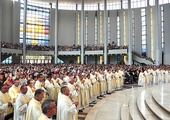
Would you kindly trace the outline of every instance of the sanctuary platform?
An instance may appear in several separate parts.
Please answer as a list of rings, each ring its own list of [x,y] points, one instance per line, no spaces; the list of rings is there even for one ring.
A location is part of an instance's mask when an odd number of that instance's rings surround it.
[[[122,90],[118,91],[113,92],[115,93],[105,95],[105,97],[98,101],[88,112],[88,113],[84,119],[87,120],[170,120],[170,84],[162,84],[164,85],[160,85],[148,87],[136,87],[129,89]]]

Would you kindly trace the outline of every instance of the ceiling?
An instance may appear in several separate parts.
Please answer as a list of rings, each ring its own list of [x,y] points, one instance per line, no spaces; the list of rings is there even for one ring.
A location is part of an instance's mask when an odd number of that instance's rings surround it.
[[[59,4],[81,4],[81,1],[83,0],[58,0]],[[84,4],[93,4],[104,3],[104,0],[84,0]],[[34,1],[38,1],[51,3],[55,3],[56,0],[31,0]],[[107,2],[113,2],[120,1],[122,0],[107,0]]]

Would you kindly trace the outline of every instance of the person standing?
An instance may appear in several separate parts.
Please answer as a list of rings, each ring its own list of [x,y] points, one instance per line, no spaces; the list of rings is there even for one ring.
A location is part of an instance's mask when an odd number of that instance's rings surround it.
[[[37,89],[35,89],[33,80],[28,80],[27,83],[27,89],[28,89],[26,94],[28,95],[31,100],[34,96],[35,90]]]
[[[26,120],[37,120],[40,116],[42,114],[41,103],[42,99],[43,101],[44,95],[44,90],[40,89],[38,89],[35,91],[34,98],[32,98],[32,99],[29,103],[28,109],[26,115]]]
[[[12,101],[7,91],[8,91],[8,86],[7,86],[3,84],[1,84],[0,87],[0,120],[5,120],[5,118],[9,117],[9,118],[13,116],[12,114],[13,110],[12,106],[12,104],[13,106]]]
[[[20,84],[19,86],[20,82],[18,78],[16,78],[14,82],[14,86],[13,84],[12,87],[10,87],[8,92],[10,96],[13,101],[14,103],[16,99],[20,92]]]
[[[40,117],[39,116],[38,120],[52,120],[53,115],[57,114],[56,113],[56,105],[54,100],[52,99],[46,99],[48,100],[44,100],[42,104],[42,113]]]
[[[17,98],[16,101],[14,109],[14,120],[19,120],[17,119],[21,120],[25,120],[26,118],[26,114],[29,102],[29,100],[30,100],[28,95],[26,94],[28,89],[27,90],[27,86],[26,85],[22,85],[24,86],[21,86],[20,91],[20,93]]]
[[[74,104],[69,97],[70,93],[69,88],[66,86],[65,86],[61,88],[61,92],[62,96],[60,98],[58,102],[57,111],[57,120],[76,120],[76,116],[77,110],[78,102],[74,102]]]

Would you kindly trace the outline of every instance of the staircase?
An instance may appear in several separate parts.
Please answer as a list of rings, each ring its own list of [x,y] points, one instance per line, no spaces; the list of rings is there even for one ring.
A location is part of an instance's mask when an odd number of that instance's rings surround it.
[[[124,104],[122,105],[121,110],[121,120],[170,120],[170,101],[169,103],[170,95],[170,84],[166,84],[157,86],[149,87],[142,87],[133,89],[132,87],[131,92],[131,94],[127,95],[127,99],[124,102],[128,103],[126,105]]]
[[[133,53],[132,56],[133,61],[134,61],[141,64],[146,64],[153,65],[154,63],[149,60],[148,60],[144,57],[140,57],[137,55]]]
[[[6,59],[12,55],[11,53],[1,53],[1,62]]]
[[[117,91],[109,95],[105,95],[105,96],[106,97],[101,100],[100,100],[88,111],[86,117],[85,115],[85,120],[170,120],[170,101],[169,103],[170,97],[170,83],[167,84],[154,86],[138,87],[137,87],[133,84],[131,89],[125,89]]]

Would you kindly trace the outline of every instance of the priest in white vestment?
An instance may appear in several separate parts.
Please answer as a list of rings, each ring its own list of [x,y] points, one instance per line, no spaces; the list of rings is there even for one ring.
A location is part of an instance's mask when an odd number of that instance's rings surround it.
[[[49,94],[49,99],[54,99],[55,88],[54,85],[52,78],[51,80],[52,76],[50,75],[51,74],[47,75],[47,79],[45,81],[45,87],[47,91]]]
[[[32,99],[29,103],[26,115],[26,120],[38,120],[39,116],[40,117],[42,113],[41,104],[42,99],[43,101],[44,95],[44,91],[42,89],[38,89],[35,91],[34,98],[32,98]]]
[[[44,95],[44,99],[43,100],[47,98],[48,96],[47,97],[48,93],[45,88],[44,76],[42,74],[38,74],[37,77],[38,78],[36,82],[35,83],[35,88],[38,89],[43,89],[45,93]]]
[[[168,83],[169,77],[169,73],[168,69],[166,69],[165,74],[165,83]]]
[[[28,80],[27,83],[27,89],[28,89],[26,94],[29,96],[30,100],[34,97],[34,94],[36,89],[35,89],[33,80]]]
[[[58,98],[58,94],[61,87],[60,88],[60,83],[61,85],[63,81],[58,77],[58,79],[56,74],[53,74],[52,80],[54,84],[55,89],[54,92],[54,101],[57,102]]]
[[[53,115],[57,114],[56,113],[56,105],[54,100],[52,99],[48,99],[44,101],[43,100],[42,107],[42,113],[40,117],[39,116],[38,120],[52,120]]]
[[[24,86],[21,86],[20,91],[20,93],[17,98],[16,101],[14,108],[14,120],[25,120],[26,118],[26,114],[29,102],[29,100],[30,100],[28,95],[26,94],[28,89],[27,90],[27,86],[26,85],[22,85]]]
[[[5,116],[12,113],[13,110],[12,105],[12,101],[8,93],[7,94],[8,88],[7,86],[2,84],[1,86],[0,84],[0,120],[4,120]]]
[[[14,85],[11,86],[13,87],[10,87],[8,92],[10,96],[14,103],[16,99],[20,92],[20,85],[19,87],[20,82],[18,78],[16,78],[15,81]]]
[[[145,86],[145,77],[142,69],[140,73],[139,72],[138,82],[138,86]]]
[[[76,119],[76,115],[77,111],[78,102],[74,102],[74,104],[69,97],[69,92],[70,94],[69,88],[66,86],[65,86],[61,88],[61,92],[62,96],[61,94],[60,98],[58,102],[57,111],[57,120],[74,120]]]

